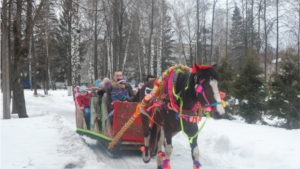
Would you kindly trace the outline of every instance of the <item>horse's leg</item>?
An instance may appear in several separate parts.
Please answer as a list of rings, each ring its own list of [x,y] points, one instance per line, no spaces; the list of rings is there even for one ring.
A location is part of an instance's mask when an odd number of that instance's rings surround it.
[[[162,148],[164,141],[165,137],[164,135],[164,131],[162,127],[159,133],[159,138],[157,144],[157,152],[160,152],[158,153],[162,152]],[[157,157],[156,159],[157,165],[157,169],[162,169],[162,159],[161,157]]]
[[[149,129],[150,120],[145,115],[141,114],[142,128],[143,128],[144,136],[144,150],[143,148],[142,153],[143,161],[146,163],[148,163],[151,159],[149,147],[150,135],[150,127]]]
[[[200,155],[199,149],[197,143],[197,137],[199,136],[197,136],[193,138],[192,143],[190,143],[191,149],[191,153],[193,161],[193,169],[200,169],[201,164],[200,163],[199,159]],[[188,132],[185,133],[190,137],[192,137],[197,133],[198,129],[196,124],[192,126],[192,130]]]
[[[162,166],[158,166],[158,169],[162,168],[165,169],[170,169],[170,157],[172,153],[172,128],[167,124],[165,124],[163,128],[164,129],[165,141],[165,153],[158,154],[161,158],[162,162]]]

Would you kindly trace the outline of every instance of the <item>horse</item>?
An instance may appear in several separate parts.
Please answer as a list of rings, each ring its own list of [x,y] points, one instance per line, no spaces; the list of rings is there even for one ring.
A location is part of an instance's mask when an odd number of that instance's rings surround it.
[[[151,160],[151,156],[157,154],[156,163],[157,161],[157,169],[170,169],[170,157],[172,153],[172,137],[178,132],[183,131],[189,139],[191,148],[194,169],[199,169],[201,165],[199,159],[199,151],[197,143],[198,127],[197,123],[202,116],[197,110],[202,109],[207,112],[215,119],[220,119],[225,112],[224,108],[222,107],[218,87],[218,75],[216,71],[216,65],[212,66],[202,66],[195,64],[192,69],[185,67],[185,71],[179,70],[180,66],[175,66],[173,76],[172,78],[170,74],[163,74],[160,81],[158,79],[150,81],[141,88],[139,93],[139,97],[141,104],[141,118],[144,137],[144,146],[141,148],[143,160],[146,164]],[[155,95],[158,91],[147,94],[147,90],[160,90],[159,92],[161,97]],[[156,87],[158,82],[169,87],[154,88]],[[172,90],[170,90],[170,84],[173,80],[173,93],[176,97],[172,96]],[[164,144],[165,152],[161,151]],[[143,103],[148,106],[142,107]],[[149,101],[150,102],[145,103],[145,99]]]

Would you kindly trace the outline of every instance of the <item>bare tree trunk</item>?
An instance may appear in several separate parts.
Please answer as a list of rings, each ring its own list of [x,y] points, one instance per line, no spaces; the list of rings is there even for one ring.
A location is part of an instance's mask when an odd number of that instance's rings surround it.
[[[154,13],[154,0],[152,0],[151,3],[151,15],[150,30],[149,42],[148,46],[149,44],[148,49],[148,71],[149,69],[148,73],[149,75],[149,73],[153,75],[154,70],[153,69],[153,54],[152,56],[151,52],[153,49],[152,43],[153,33],[154,25],[153,27]]]
[[[203,21],[204,19],[203,28],[203,58],[204,56],[202,64],[204,61],[204,64],[207,64],[207,60],[208,62],[207,57],[207,52],[206,45],[207,47],[206,34],[206,13],[204,10],[204,14]]]
[[[75,87],[76,85],[80,85],[79,82],[79,66],[80,62],[79,53],[79,31],[78,33],[79,27],[79,22],[78,9],[79,11],[78,4],[78,0],[76,0],[76,5],[73,9],[72,26],[72,33],[71,44],[71,48],[72,56],[71,54],[72,66],[72,86]]]
[[[276,65],[275,70],[277,74],[278,70],[278,55],[279,41],[279,21],[278,16],[279,18],[278,12],[278,8],[279,0],[276,0],[276,23],[277,21],[276,30]]]
[[[265,43],[264,58],[264,63],[265,79],[264,79],[266,83],[267,79],[267,47],[268,49],[267,44],[267,28],[266,15],[266,11],[267,13],[266,8],[266,1],[268,0],[264,0],[264,34],[265,38],[264,36]]]
[[[254,43],[254,0],[251,0],[251,26],[250,24],[251,30],[251,51],[252,51]]]
[[[8,50],[8,41],[9,43],[8,35],[9,31],[8,26],[8,20],[7,13],[8,11],[7,0],[3,0],[2,9],[2,17],[1,28],[2,32],[1,47],[1,55],[2,63],[1,61],[2,73],[2,80],[4,81],[1,81],[3,93],[3,119],[9,119],[11,118],[10,105],[11,100],[10,95],[10,86],[9,82],[10,74],[9,58],[10,58]]]
[[[134,21],[133,23],[132,21],[129,31],[129,35],[126,43],[125,50],[124,59],[122,65],[122,70],[121,68],[122,72],[124,72],[124,67],[125,67],[128,55],[129,48],[129,44],[132,34],[132,30]]]
[[[245,6],[245,27],[244,25],[245,32],[244,36],[245,40],[245,58],[248,54],[248,7],[247,9],[248,5],[248,2],[249,1],[245,0],[246,1],[245,4],[246,8]]]
[[[119,17],[119,24],[118,29],[119,35],[118,52],[119,52],[118,55],[118,70],[121,70],[121,68],[123,60],[123,55],[124,57],[123,52],[123,17],[124,9],[123,2],[124,4],[123,0],[119,0],[122,2],[120,2]]]
[[[119,20],[119,8],[120,10],[119,4],[120,6],[119,0],[114,0],[113,11],[113,58],[112,56],[113,64],[113,68],[112,72],[117,71],[118,67],[117,61],[118,63],[119,46],[119,41],[118,43],[119,38],[118,34]]]
[[[46,33],[45,31],[46,35],[46,44],[45,42],[46,46],[46,53],[47,63],[46,61],[47,67],[47,77],[45,78],[49,78],[46,80],[48,81],[47,86],[47,90],[45,94],[48,95],[49,86],[50,84],[50,86],[53,90],[52,86],[51,81],[50,64],[50,60],[51,60],[49,56],[49,46],[48,42],[49,44],[48,39],[48,30],[46,27]]]
[[[144,55],[139,55],[138,57],[138,61],[139,65],[138,63],[139,69],[139,80],[141,83],[142,79],[142,74],[141,63],[142,65],[141,60],[141,56],[142,56]]]
[[[31,41],[32,47],[31,45],[31,49],[32,63],[31,61],[33,76],[33,82],[34,96],[37,96],[37,87],[36,72],[37,72],[36,69],[36,60],[35,51],[34,36],[32,35]]]
[[[262,4],[262,0],[259,0],[259,2],[258,7],[259,5],[258,9],[259,7],[258,12],[258,37],[259,43],[258,41],[259,44],[258,45],[257,54],[261,53],[260,52],[261,44],[260,31],[261,23],[260,25],[261,17]]]
[[[228,24],[229,18],[228,17],[229,9],[228,4],[228,0],[226,0],[226,30],[225,45],[225,57],[227,60],[228,54],[228,27],[229,29]]]
[[[200,53],[200,46],[199,37],[200,39],[199,34],[199,25],[200,27],[199,22],[200,24],[199,15],[199,0],[196,0],[197,4],[197,16],[196,14],[197,19],[196,17],[197,22],[197,26],[196,31],[197,31],[196,34],[197,32],[196,37],[196,55],[195,57],[197,61],[197,59],[199,60],[199,64],[202,64],[202,55]]]
[[[214,33],[213,35],[214,31],[214,25],[215,11],[215,7],[217,0],[214,0],[213,5],[212,19],[211,34],[211,40],[210,53],[209,64],[212,64],[212,60],[213,48],[213,37]]]
[[[298,13],[298,20],[299,18],[298,25],[298,74],[300,77],[300,1],[298,1],[298,10],[299,8]]]
[[[71,37],[72,33],[71,24],[71,19],[69,19],[67,25],[68,23],[68,38],[69,36],[67,47],[68,61],[67,78],[67,86],[68,96],[71,96],[72,94],[72,66],[70,65],[72,65],[71,61],[72,63],[71,54]],[[72,0],[68,0],[68,18],[72,18]]]
[[[9,71],[11,72],[9,72],[11,76],[9,79],[10,91],[10,97],[12,97],[11,93],[12,89],[12,78],[13,80],[12,75],[13,74],[12,71],[12,55],[13,51],[12,46],[12,40],[11,36],[12,28],[12,22],[13,6],[13,1],[11,0],[9,0],[9,11],[8,22],[9,20],[8,25],[8,44],[9,52],[8,50],[9,60],[9,64],[10,66]]]
[[[95,82],[98,77],[97,61],[98,54],[97,53],[97,38],[98,40],[97,33],[97,12],[98,4],[98,0],[95,0],[95,16],[94,31],[94,65],[93,63],[94,67],[94,80]]]

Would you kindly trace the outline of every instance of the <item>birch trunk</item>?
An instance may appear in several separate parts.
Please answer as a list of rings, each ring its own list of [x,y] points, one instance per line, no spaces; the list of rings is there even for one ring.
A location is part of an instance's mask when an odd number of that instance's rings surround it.
[[[162,56],[163,42],[162,44],[163,38],[163,34],[164,18],[163,13],[161,10],[161,14],[160,18],[161,22],[159,36],[157,44],[158,48],[157,57],[157,72],[156,77],[158,77],[161,75],[162,69],[161,71],[162,67],[161,69]]]
[[[96,81],[98,77],[97,61],[98,57],[97,59],[98,56],[97,51],[98,46],[97,45],[97,12],[98,0],[95,0],[95,14],[94,29],[94,65],[93,63],[94,67],[94,81]]]
[[[139,80],[141,83],[142,79],[142,75],[141,62],[141,55],[138,56],[138,60],[139,74]]]
[[[264,73],[265,77],[264,79],[266,83],[267,77],[267,40],[268,42],[267,35],[267,29],[266,14],[267,10],[266,5],[266,1],[268,0],[264,0],[264,37],[265,43],[264,58]]]
[[[78,67],[80,63],[79,52],[79,41],[78,34],[77,30],[79,29],[78,7],[78,0],[76,0],[76,5],[73,10],[72,25],[71,29],[72,28],[71,49],[72,57],[71,55],[72,65],[72,86],[75,87],[76,85],[80,85],[78,81],[79,75],[79,69]]]
[[[154,60],[152,52],[154,50],[153,47],[152,41],[153,35],[153,29],[154,25],[153,27],[154,13],[154,0],[152,0],[151,3],[151,15],[150,30],[149,42],[148,53],[148,66],[149,72],[147,72],[153,75],[154,72],[153,67],[153,62]]]
[[[7,8],[8,8],[7,4],[7,0],[3,0],[2,9],[2,22],[5,22],[1,24],[2,36],[0,36],[1,40],[1,60],[4,62],[1,62],[2,66],[2,71],[3,69],[2,76],[2,80],[4,81],[1,81],[3,94],[3,119],[9,119],[11,118],[10,105],[11,101],[10,94],[10,88],[9,81],[10,73],[9,60],[8,43],[9,41],[8,36],[9,30],[4,26],[8,24],[7,19],[7,12],[8,12]]]
[[[214,0],[213,6],[212,19],[211,35],[211,40],[210,53],[209,64],[212,64],[212,60],[213,48],[213,42],[214,38],[213,40],[214,30],[214,24],[215,12],[215,8],[217,1],[218,0]]]
[[[225,44],[225,57],[227,60],[228,50],[228,20],[229,22],[228,15],[229,11],[228,4],[228,0],[226,0],[226,35],[225,39],[226,37]]]
[[[151,44],[151,49],[150,64],[150,72],[148,72],[152,75],[154,75],[154,46],[155,48],[154,43],[153,41]]]
[[[196,50],[195,54],[196,52],[195,60],[197,60],[198,59],[201,66],[202,62],[202,58],[200,54],[200,46],[199,37],[200,39],[199,34],[199,28],[200,24],[199,15],[199,0],[196,0],[197,4],[197,9],[196,7],[197,13],[196,18],[197,22],[196,35]]]
[[[72,37],[71,38],[72,32],[72,23],[70,22],[73,22],[69,20],[68,25],[68,35],[69,39],[67,47],[68,60],[67,78],[67,86],[68,96],[71,96],[72,94],[72,56],[71,52],[72,53],[71,49]],[[72,0],[68,0],[68,16],[69,14],[68,18],[72,18],[72,11],[71,13],[72,5]]]
[[[46,44],[45,42],[46,46],[46,50],[47,66],[47,76],[49,76],[45,78],[48,78],[47,89],[45,93],[45,95],[48,95],[48,93],[49,87],[48,89],[49,83],[51,88],[52,84],[51,86],[51,80],[50,67],[50,63],[49,52],[48,37],[48,31],[46,27]]]
[[[278,11],[279,5],[278,7],[279,3],[279,0],[276,0],[276,23],[277,21],[276,30],[276,64],[275,71],[278,72],[278,57],[279,41],[279,18]]]
[[[129,36],[126,43],[125,50],[124,59],[122,67],[122,72],[124,72],[124,68],[126,63],[128,52],[129,48],[129,44],[132,32],[131,34],[132,30],[131,30],[133,26],[133,21],[129,31]]]

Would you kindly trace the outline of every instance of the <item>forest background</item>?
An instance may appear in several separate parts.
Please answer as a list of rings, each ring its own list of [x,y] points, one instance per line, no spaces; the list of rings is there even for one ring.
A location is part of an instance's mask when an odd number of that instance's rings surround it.
[[[27,116],[22,82],[29,81],[31,90],[37,95],[37,84],[42,86],[47,96],[49,90],[56,90],[57,82],[66,83],[70,95],[73,86],[92,83],[97,79],[111,76],[114,71],[121,70],[129,82],[141,82],[149,73],[158,76],[166,69],[173,64],[182,64],[190,66],[196,63],[203,64],[212,64],[217,63],[220,75],[220,89],[227,93],[227,118],[232,118],[231,114],[239,114],[249,123],[258,123],[267,124],[265,118],[278,119],[277,126],[289,129],[300,128],[300,13],[300,0],[192,0],[94,0],[64,0],[58,1],[36,0],[3,0],[1,16],[1,80],[3,95],[3,118],[10,118],[10,112],[18,114],[20,118]],[[12,101],[12,112],[9,106]]]

